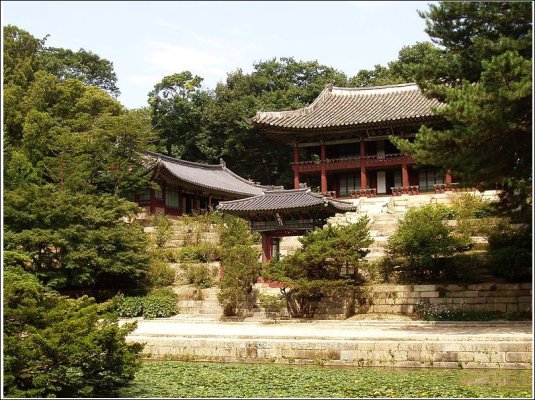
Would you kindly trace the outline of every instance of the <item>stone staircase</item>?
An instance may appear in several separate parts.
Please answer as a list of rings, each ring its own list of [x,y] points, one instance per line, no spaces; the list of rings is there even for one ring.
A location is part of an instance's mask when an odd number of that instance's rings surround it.
[[[175,291],[180,297],[178,305],[180,310],[180,314],[196,315],[213,318],[218,318],[223,315],[223,310],[217,298],[218,289],[216,288],[201,289],[201,299],[197,300],[194,295],[195,289],[190,286],[180,286],[175,287]]]

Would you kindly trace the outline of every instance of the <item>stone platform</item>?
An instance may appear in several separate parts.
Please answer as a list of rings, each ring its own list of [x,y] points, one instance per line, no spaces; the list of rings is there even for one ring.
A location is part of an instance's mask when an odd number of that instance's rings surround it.
[[[258,321],[224,322],[210,317],[181,315],[171,319],[139,320],[137,329],[129,336],[127,340],[147,343],[143,352],[150,358],[202,361],[256,363],[311,364],[342,366],[461,368],[485,368],[528,369],[532,368],[533,335],[531,322],[459,322],[455,323],[410,321],[395,322],[346,320],[342,321]]]

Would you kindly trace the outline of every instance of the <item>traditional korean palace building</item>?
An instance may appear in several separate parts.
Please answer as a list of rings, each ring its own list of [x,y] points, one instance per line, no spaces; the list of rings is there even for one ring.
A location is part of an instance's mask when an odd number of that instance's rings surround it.
[[[415,83],[364,88],[348,88],[328,86],[323,90],[313,103],[306,107],[291,111],[259,112],[251,119],[251,123],[268,136],[293,146],[294,154],[293,162],[294,188],[299,188],[301,183],[306,183],[308,187],[319,187],[321,193],[344,198],[381,195],[415,194],[450,185],[452,181],[451,175],[434,167],[417,166],[412,158],[400,153],[388,139],[389,135],[412,139],[423,124],[430,126],[444,126],[445,121],[433,112],[433,108],[443,106],[437,100],[425,98]]]
[[[262,239],[262,262],[269,262],[273,259],[278,259],[280,238],[287,236],[301,236],[317,227],[323,227],[327,219],[339,212],[354,211],[358,208],[346,202],[337,200],[320,194],[311,192],[307,187],[302,189],[286,190],[279,189],[267,190],[259,195],[243,199],[221,202],[217,207],[217,211],[236,215],[250,221],[252,230],[260,232]]]
[[[232,200],[259,195],[265,190],[274,189],[274,186],[263,186],[240,177],[227,168],[223,161],[216,165],[211,165],[186,161],[151,152],[145,152],[149,169],[153,171],[152,180],[159,184],[160,189],[146,189],[143,193],[137,194],[135,200],[151,214],[160,213],[173,216],[178,216],[203,212],[215,207],[222,200]]]

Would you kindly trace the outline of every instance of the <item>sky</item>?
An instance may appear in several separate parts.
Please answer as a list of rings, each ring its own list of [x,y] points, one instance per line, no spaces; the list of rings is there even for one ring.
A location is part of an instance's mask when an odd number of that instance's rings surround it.
[[[370,69],[377,64],[385,65],[396,58],[401,47],[430,39],[425,32],[425,21],[418,16],[417,10],[427,10],[429,2],[421,1],[264,1],[178,1],[174,2],[136,1],[123,2],[107,1],[2,1],[2,25],[16,25],[40,39],[48,35],[47,46],[89,50],[113,63],[121,93],[118,100],[129,109],[147,106],[147,94],[165,76],[186,70],[204,78],[203,87],[214,89],[218,82],[224,82],[228,73],[240,68],[246,72],[252,72],[254,63],[276,57],[293,57],[297,60],[307,61],[314,60],[354,76],[360,69]]]

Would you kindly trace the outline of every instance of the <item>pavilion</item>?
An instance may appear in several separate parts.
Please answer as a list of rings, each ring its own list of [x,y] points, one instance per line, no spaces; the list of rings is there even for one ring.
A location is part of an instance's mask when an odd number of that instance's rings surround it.
[[[372,197],[380,195],[416,194],[420,192],[431,191],[453,184],[451,173],[434,167],[416,164],[413,159],[401,153],[388,138],[392,135],[413,140],[421,125],[442,128],[448,123],[433,111],[444,105],[435,99],[426,98],[415,83],[362,88],[347,88],[328,85],[309,106],[291,111],[259,112],[249,121],[267,136],[292,146],[294,153],[293,162],[294,188],[298,188],[303,181],[309,187],[317,187],[321,193],[343,198]]]
[[[136,194],[134,200],[150,214],[160,213],[165,215],[176,216],[205,212],[212,208],[215,208],[220,201],[239,199],[259,195],[265,190],[274,189],[274,186],[264,186],[241,177],[227,168],[223,160],[220,160],[220,164],[212,165],[187,161],[148,151],[145,154],[148,167],[152,172],[152,180],[158,185],[158,189],[148,188],[141,193]]]
[[[317,227],[323,227],[328,218],[340,212],[355,211],[357,207],[347,202],[334,199],[330,197],[316,193],[305,187],[299,189],[287,190],[279,189],[265,190],[262,194],[243,199],[220,202],[216,209],[221,212],[235,215],[250,221],[252,230],[259,232],[262,237],[262,262],[268,262],[278,259],[280,238],[288,236],[301,236]]]

